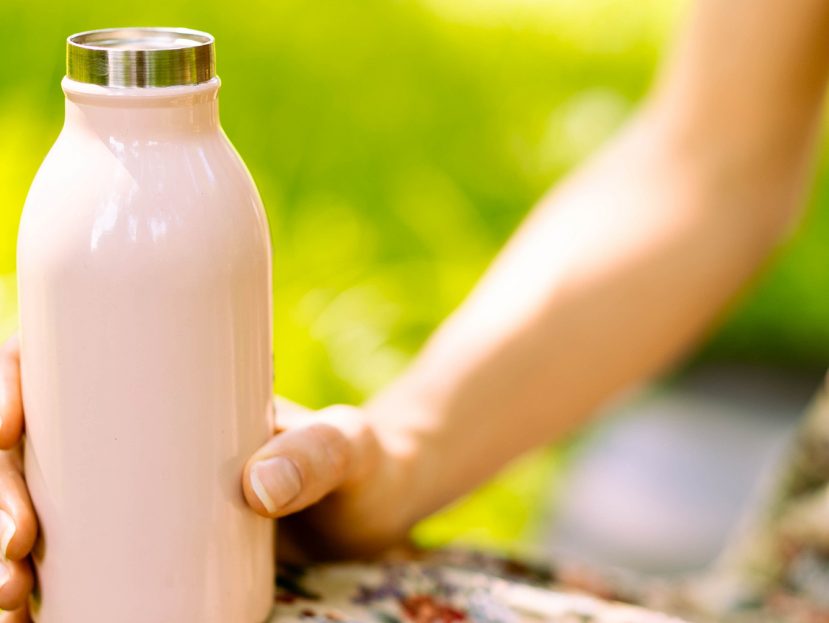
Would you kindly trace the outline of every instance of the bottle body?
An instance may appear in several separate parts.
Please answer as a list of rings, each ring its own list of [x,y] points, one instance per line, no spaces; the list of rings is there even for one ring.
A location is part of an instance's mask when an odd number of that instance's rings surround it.
[[[68,115],[62,132],[35,178],[21,218],[18,251],[22,385],[27,428],[25,472],[42,531],[35,555],[40,594],[32,615],[40,623],[179,623],[183,621],[261,623],[273,605],[274,525],[245,507],[240,484],[244,462],[272,433],[271,289],[269,236],[263,208],[250,176],[218,124],[217,78],[206,84],[139,91],[83,85],[64,80]]]

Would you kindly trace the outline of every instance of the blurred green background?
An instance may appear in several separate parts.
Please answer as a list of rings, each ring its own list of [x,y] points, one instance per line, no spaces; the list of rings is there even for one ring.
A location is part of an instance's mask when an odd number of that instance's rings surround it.
[[[211,31],[217,37],[223,124],[255,176],[268,209],[274,238],[277,390],[312,407],[332,402],[358,402],[398,373],[434,327],[459,302],[539,195],[592,151],[629,116],[645,93],[681,16],[684,3],[669,0],[365,0],[358,2],[281,0],[246,2],[151,0],[126,4],[93,0],[77,3],[37,0],[1,0],[0,7],[0,330],[1,338],[15,329],[15,242],[18,219],[30,180],[61,126],[64,41],[69,33],[95,28],[130,25],[178,25]],[[825,363],[829,345],[829,212],[813,210],[774,264],[699,356],[809,367]],[[455,507],[420,525],[415,533],[421,542],[434,545],[459,538],[475,544],[514,550],[529,531],[564,458],[563,451],[549,449],[521,460],[500,478]],[[821,203],[829,191],[829,171],[821,164],[811,203]]]

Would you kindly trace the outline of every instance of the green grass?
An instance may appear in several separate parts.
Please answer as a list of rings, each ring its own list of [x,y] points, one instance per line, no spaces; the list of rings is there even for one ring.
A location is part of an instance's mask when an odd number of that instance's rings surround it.
[[[581,160],[622,123],[646,91],[676,21],[678,3],[652,0],[404,0],[239,2],[149,0],[125,5],[101,0],[67,3],[38,0],[3,0],[0,11],[0,185],[0,332],[7,335],[14,327],[14,245],[17,221],[29,182],[62,123],[63,41],[70,32],[119,25],[181,25],[208,30],[217,35],[223,123],[258,182],[272,222],[275,256],[277,390],[313,407],[336,401],[360,401],[399,372],[432,329],[460,301],[505,239],[543,190]],[[708,356],[731,356],[805,365],[824,362],[829,351],[829,214],[815,210],[777,264],[709,346]],[[464,534],[470,541],[503,547],[530,528],[556,459],[542,452],[467,502],[417,530],[422,542],[440,543]],[[829,175],[822,165],[815,194],[818,204],[829,194]]]

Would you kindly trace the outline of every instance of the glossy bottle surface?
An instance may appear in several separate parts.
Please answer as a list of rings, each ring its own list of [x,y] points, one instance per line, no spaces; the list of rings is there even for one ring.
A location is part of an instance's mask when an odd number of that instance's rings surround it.
[[[245,460],[269,437],[272,387],[270,248],[265,214],[253,181],[218,124],[218,78],[198,85],[147,89],[92,86],[65,79],[66,124],[32,184],[21,221],[18,249],[22,381],[26,419],[25,471],[42,530],[35,557],[40,591],[33,618],[42,623],[261,623],[273,607],[274,523],[256,515],[244,505],[240,479]]]

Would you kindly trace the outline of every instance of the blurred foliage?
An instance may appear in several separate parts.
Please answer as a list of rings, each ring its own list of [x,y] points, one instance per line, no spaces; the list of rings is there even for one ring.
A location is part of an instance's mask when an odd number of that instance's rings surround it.
[[[357,2],[278,0],[245,2],[153,0],[125,4],[93,0],[77,3],[37,0],[4,0],[0,5],[0,252],[0,334],[14,328],[14,251],[17,221],[29,182],[62,124],[63,39],[71,32],[118,25],[184,25],[212,32],[217,36],[223,123],[259,184],[272,223],[275,257],[277,390],[312,407],[338,401],[358,402],[399,372],[429,333],[462,298],[539,194],[616,130],[643,97],[680,13],[678,3],[661,0],[369,0]],[[710,356],[758,358],[804,365],[825,361],[829,348],[829,247],[829,213],[813,211],[783,257],[709,347]],[[542,452],[516,466],[509,475],[417,531],[424,542],[439,543],[466,529],[473,542],[504,544],[520,536],[532,521],[525,500],[541,498],[556,456]],[[822,167],[816,194],[820,199],[829,193],[829,177]]]

